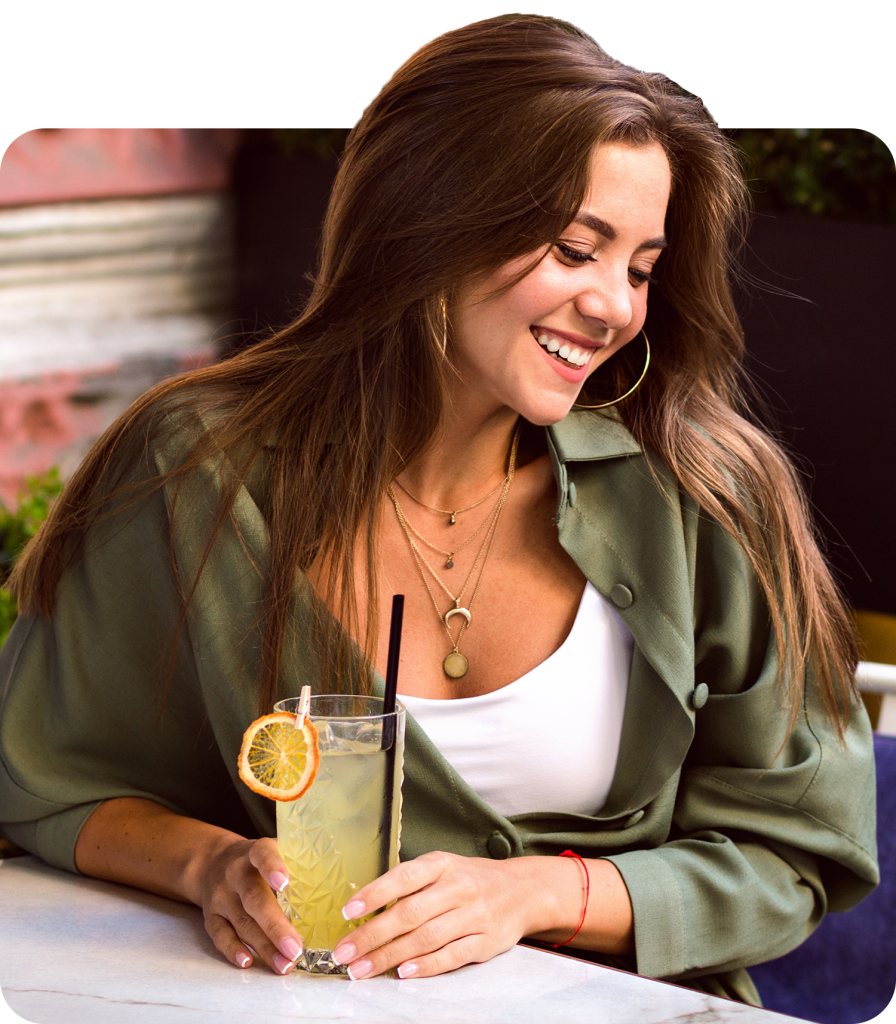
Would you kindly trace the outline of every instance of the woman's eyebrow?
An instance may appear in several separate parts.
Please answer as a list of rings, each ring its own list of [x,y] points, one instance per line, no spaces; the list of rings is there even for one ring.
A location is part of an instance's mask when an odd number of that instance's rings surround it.
[[[591,213],[580,211],[574,219],[574,223],[578,223],[593,230],[610,241],[614,241],[617,236],[615,229],[608,223]],[[664,249],[669,245],[664,235],[641,242],[637,250],[654,249]]]

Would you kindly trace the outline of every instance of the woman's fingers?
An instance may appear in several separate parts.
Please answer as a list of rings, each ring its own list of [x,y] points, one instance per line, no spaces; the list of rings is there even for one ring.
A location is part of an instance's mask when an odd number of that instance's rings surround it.
[[[250,877],[245,888],[237,891],[242,905],[236,913],[238,919],[233,922],[237,933],[247,942],[279,973],[284,973],[288,962],[289,969],[302,952],[302,939],[284,914],[276,898],[259,874],[255,873],[254,877]],[[257,933],[261,937],[262,949],[250,937]]]
[[[362,925],[336,946],[335,960],[348,964],[352,978],[370,977],[400,966],[402,977],[427,976],[456,968],[464,963],[485,960],[511,947],[525,931],[524,918],[519,911],[520,899],[519,882],[514,871],[490,861],[436,853],[399,866],[359,892],[356,899],[369,913],[382,901],[395,900],[393,905]]]
[[[458,895],[451,886],[428,886],[400,899],[392,907],[365,923],[338,943],[334,951],[335,958],[338,963],[347,963],[418,929],[422,928],[429,941],[440,944],[437,922],[441,916],[458,905]]]
[[[216,948],[231,962],[241,968],[250,967],[253,961],[252,953],[236,934],[229,921],[218,914],[210,914],[205,921],[206,929]]]
[[[250,862],[275,891],[282,892],[288,883],[288,873],[279,851],[276,841],[272,838],[265,838],[257,841],[251,847],[249,857]]]
[[[283,862],[273,838],[231,844],[209,874],[202,902],[208,931],[219,950],[236,966],[247,966],[244,953],[249,952],[251,960],[262,960],[279,974],[288,973],[302,952],[302,939],[283,912],[272,889],[272,885],[282,890],[288,881]]]
[[[470,963],[482,962],[506,950],[494,949],[487,952],[484,948],[484,935],[471,935],[459,939],[433,953],[406,958],[397,966],[399,976],[403,979],[414,977],[430,977],[453,970]]]
[[[342,911],[348,920],[359,918],[382,908],[395,901],[430,885],[452,866],[454,855],[438,852],[426,854],[396,866],[356,893]]]
[[[227,907],[206,914],[206,929],[216,946],[228,960],[241,967],[249,966],[253,960],[261,960],[279,974],[285,974],[292,970],[295,961],[301,952],[301,945],[291,936],[287,936],[287,943],[278,945],[253,916],[243,906],[235,895]],[[246,963],[244,953],[249,953],[250,960]]]
[[[337,944],[334,953],[335,962],[346,964],[437,917],[458,904],[459,895],[451,885],[438,887],[433,884],[450,869],[451,854],[430,853],[397,866],[367,886],[363,887],[343,909],[344,916],[349,919],[360,917],[393,903],[389,909],[366,922]]]
[[[349,974],[354,979],[375,976],[393,968],[398,968],[400,978],[427,977],[455,969],[468,963],[486,960],[510,947],[513,943],[501,944],[481,930],[470,931],[469,916],[463,910],[455,910],[428,921],[418,929],[370,952],[349,964]]]

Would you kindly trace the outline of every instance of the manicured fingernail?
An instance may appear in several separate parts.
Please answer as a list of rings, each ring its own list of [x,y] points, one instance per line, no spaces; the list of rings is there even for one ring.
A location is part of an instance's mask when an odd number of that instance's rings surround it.
[[[355,946],[351,943],[346,943],[337,946],[334,950],[333,957],[337,964],[347,964],[357,956],[357,951]]]
[[[365,904],[359,900],[352,900],[342,908],[342,914],[345,920],[351,920],[363,915],[365,911]]]
[[[418,973],[419,968],[417,964],[412,962],[411,962],[400,965],[397,969],[398,978],[404,979],[412,976]]]
[[[290,937],[286,937],[280,942],[279,947],[283,955],[291,961],[295,961],[302,953],[302,948],[297,941]]]
[[[270,876],[269,883],[276,892],[282,892],[288,884],[288,876],[282,872],[276,871]]]
[[[348,976],[353,980],[358,980],[368,975],[371,971],[373,965],[369,960],[361,959],[352,964],[348,969]]]
[[[275,970],[284,975],[290,972],[294,967],[294,962],[279,954],[275,954],[272,961]]]
[[[237,963],[240,968],[247,968],[251,963],[251,958],[248,953],[242,951],[238,951],[235,957]]]

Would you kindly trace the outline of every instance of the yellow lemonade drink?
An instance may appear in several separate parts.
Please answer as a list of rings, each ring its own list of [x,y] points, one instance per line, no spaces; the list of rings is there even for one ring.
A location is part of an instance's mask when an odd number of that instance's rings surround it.
[[[398,862],[405,709],[399,708],[392,716],[381,716],[382,701],[376,698],[323,696],[312,697],[310,718],[317,731],[321,764],[309,789],[298,799],[277,803],[277,839],[291,881],[279,898],[281,905],[303,939],[305,951],[297,966],[318,973],[345,973],[347,968],[333,963],[331,954],[337,942],[367,918],[347,922],[340,911],[356,892]],[[394,733],[393,750],[382,750],[384,722],[390,719],[385,731]],[[281,702],[276,709],[293,711],[292,702]]]

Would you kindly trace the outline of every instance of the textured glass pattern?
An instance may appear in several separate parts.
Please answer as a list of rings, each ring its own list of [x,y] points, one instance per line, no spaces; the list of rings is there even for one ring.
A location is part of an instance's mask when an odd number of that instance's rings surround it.
[[[306,951],[296,966],[314,973],[348,973],[333,962],[331,952],[338,942],[367,918],[345,921],[341,910],[355,893],[398,862],[404,729],[403,711],[395,733],[395,750],[383,751],[382,717],[341,717],[315,715],[315,701],[327,698],[312,698],[311,720],[317,731],[321,762],[316,777],[304,796],[277,805],[277,842],[289,875],[289,884],[278,898],[281,906],[302,937]]]

